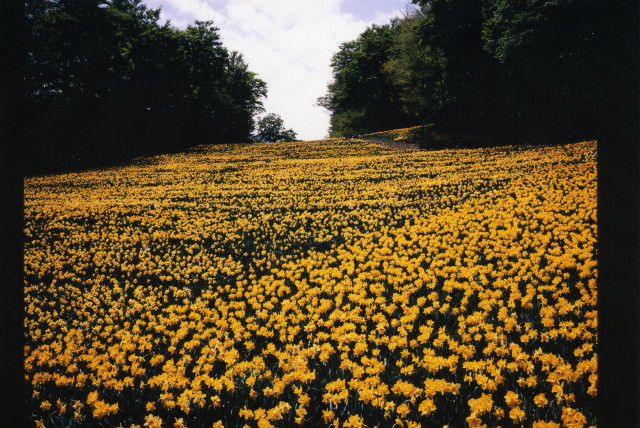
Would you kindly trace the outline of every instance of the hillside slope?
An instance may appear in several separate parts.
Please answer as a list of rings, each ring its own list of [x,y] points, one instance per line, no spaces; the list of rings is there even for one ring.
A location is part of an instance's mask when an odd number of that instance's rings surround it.
[[[191,152],[148,159],[133,166],[83,173],[31,178],[25,181],[25,233],[26,369],[32,418],[48,426],[124,425],[175,426],[256,426],[324,425],[339,421],[341,425],[470,426],[541,422],[593,424],[597,361],[596,228],[596,143],[586,142],[558,146],[429,151],[395,151],[357,140],[325,140],[315,142],[199,147]]]

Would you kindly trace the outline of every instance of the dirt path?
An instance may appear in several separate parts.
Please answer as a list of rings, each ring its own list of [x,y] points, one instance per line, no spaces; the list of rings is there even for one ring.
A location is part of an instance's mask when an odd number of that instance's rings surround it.
[[[430,139],[428,145],[428,149],[449,149],[476,148],[491,147],[496,145],[496,141],[494,137],[487,137],[479,135],[447,131],[449,132],[439,131],[430,133]],[[387,141],[365,138],[369,143],[376,144],[383,147],[394,150],[426,150],[417,143],[412,143],[391,141]]]
[[[389,149],[402,151],[405,150],[419,150],[420,148],[418,144],[409,143],[401,142],[387,142],[375,140],[365,140],[372,144],[375,144]]]

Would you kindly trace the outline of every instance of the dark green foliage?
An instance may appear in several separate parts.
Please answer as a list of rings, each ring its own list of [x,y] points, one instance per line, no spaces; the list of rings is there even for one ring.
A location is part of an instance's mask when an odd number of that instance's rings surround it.
[[[429,117],[429,113],[437,110],[436,96],[441,90],[440,70],[443,68],[431,47],[421,45],[419,30],[423,17],[419,11],[406,17],[397,23],[397,29],[393,36],[393,44],[389,58],[383,65],[383,71],[390,81],[394,89],[398,94],[403,111],[415,122],[420,122],[423,117]]]
[[[255,139],[264,142],[288,142],[296,140],[296,133],[291,129],[285,129],[283,119],[278,115],[273,113],[269,113],[257,121]]]
[[[397,95],[383,71],[383,65],[389,58],[392,46],[392,39],[395,28],[394,23],[383,26],[374,25],[366,30],[357,40],[342,44],[339,51],[332,57],[332,63],[334,80],[329,86],[328,95],[318,100],[320,104],[332,112],[330,131],[330,135],[336,137],[349,137],[373,131],[401,127],[408,121],[402,109]]]
[[[264,111],[262,104],[261,99],[267,95],[267,87],[265,82],[259,79],[255,73],[249,71],[241,53],[234,51],[230,54],[229,63],[226,75],[227,79],[226,85],[227,93],[230,98],[232,109],[230,116],[231,120],[225,125],[229,135],[229,141],[244,141],[252,133],[254,125],[254,119],[253,117],[255,113]]]
[[[249,141],[254,115],[262,110],[261,98],[266,95],[266,84],[247,68],[241,54],[227,51],[220,42],[217,28],[210,22],[196,22],[184,30],[179,30],[169,24],[159,25],[160,11],[148,9],[138,0],[61,0],[55,1],[33,0],[27,3],[27,105],[30,122],[30,130],[27,162],[31,170],[52,170],[62,167],[87,166],[95,163],[124,160],[137,155],[177,150],[203,142],[236,142]]]
[[[632,90],[633,85],[622,89],[634,80],[629,73],[633,68],[630,61],[637,53],[637,37],[628,37],[630,17],[622,4],[593,0],[538,0],[534,1],[512,0],[494,0],[484,2],[483,15],[484,21],[482,38],[485,48],[499,65],[499,78],[496,85],[497,101],[502,116],[508,118],[512,126],[535,138],[542,139],[555,135],[562,137],[591,138],[601,133],[602,125],[616,117],[610,114]]]
[[[494,137],[509,137],[529,142],[597,138],[608,125],[622,115],[632,120],[622,107],[637,104],[637,79],[632,70],[637,70],[637,36],[634,32],[634,7],[625,3],[613,3],[593,0],[412,0],[419,8],[385,26],[374,26],[363,32],[357,40],[343,44],[333,58],[334,79],[320,103],[331,111],[331,136],[346,136],[405,126],[433,123],[441,130],[452,130]]]
[[[430,47],[439,66],[438,75],[440,90],[431,95],[437,100],[438,109],[433,111],[431,120],[446,128],[462,129],[476,126],[486,120],[488,99],[491,88],[487,86],[493,71],[487,54],[483,50],[480,36],[482,23],[481,16],[481,0],[452,0],[450,1],[434,1],[424,4],[422,13],[424,17],[419,26],[421,45]]]

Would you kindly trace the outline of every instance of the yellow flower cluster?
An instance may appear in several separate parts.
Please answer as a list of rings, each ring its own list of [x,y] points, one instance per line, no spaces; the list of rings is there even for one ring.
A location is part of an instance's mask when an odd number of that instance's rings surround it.
[[[327,425],[349,427],[374,426],[588,426],[594,424],[594,399],[597,394],[596,143],[586,142],[550,147],[503,147],[488,149],[396,152],[359,140],[334,139],[308,142],[197,147],[189,152],[141,160],[135,165],[90,172],[30,178],[25,181],[25,284],[26,322],[25,373],[30,392],[29,409],[34,425],[151,427]]]

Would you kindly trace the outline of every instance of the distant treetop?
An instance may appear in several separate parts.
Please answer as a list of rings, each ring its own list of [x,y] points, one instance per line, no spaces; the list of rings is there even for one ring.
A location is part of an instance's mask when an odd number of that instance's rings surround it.
[[[278,115],[274,113],[270,113],[257,120],[256,132],[255,139],[264,142],[271,142],[296,141],[296,133],[291,129],[285,129],[283,119]]]

